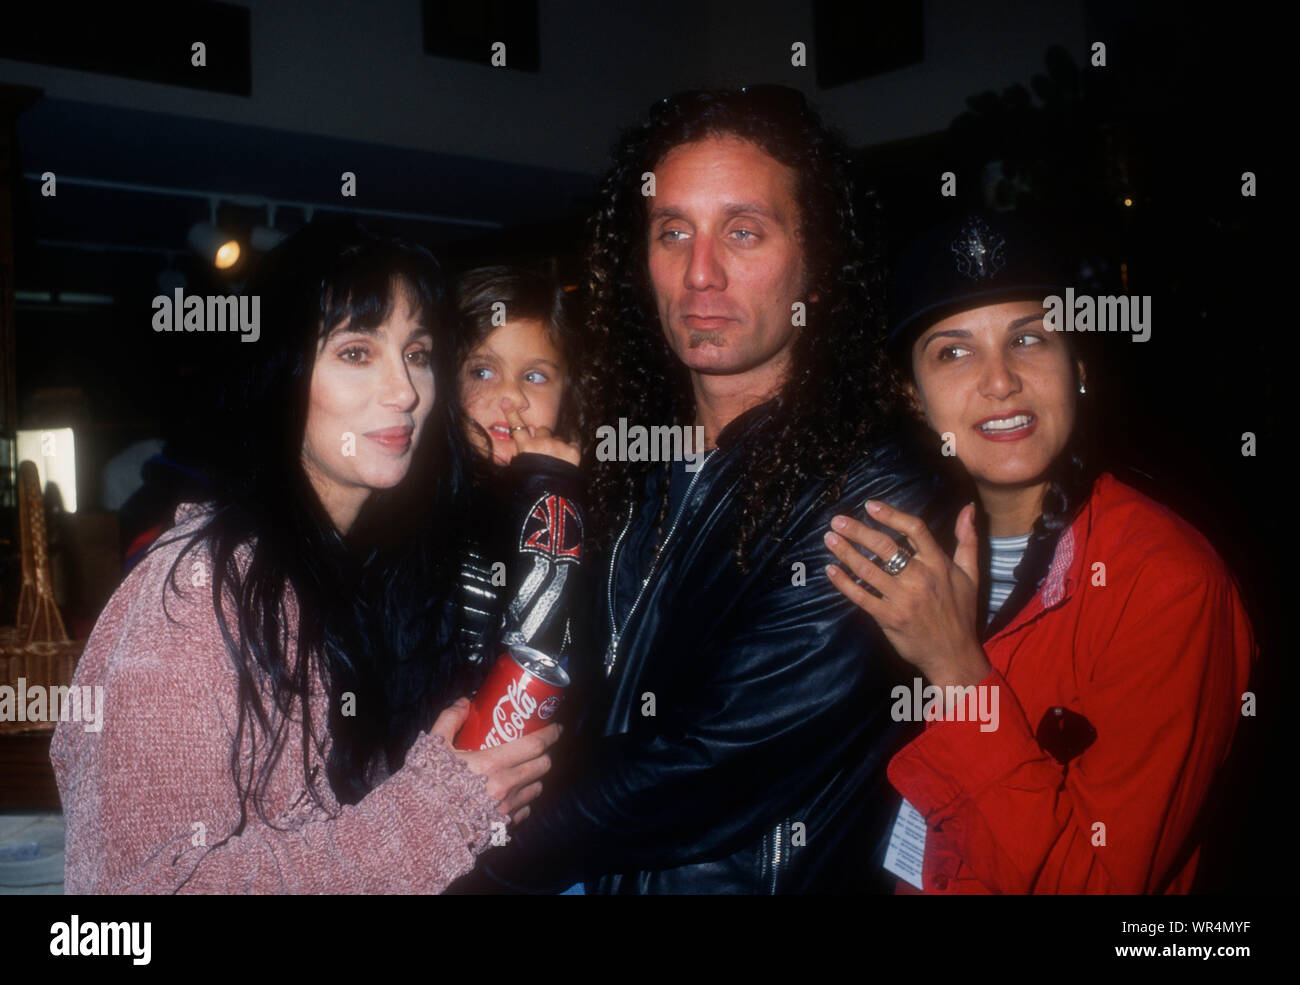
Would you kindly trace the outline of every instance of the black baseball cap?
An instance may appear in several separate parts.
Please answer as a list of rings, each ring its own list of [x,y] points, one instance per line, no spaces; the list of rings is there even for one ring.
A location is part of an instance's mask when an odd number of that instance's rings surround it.
[[[965,210],[934,225],[909,242],[901,254],[891,281],[888,350],[896,359],[905,356],[905,344],[923,328],[958,311],[1019,298],[1038,298],[1062,294],[1071,280],[1071,268],[1057,238],[1044,224],[1019,216]]]

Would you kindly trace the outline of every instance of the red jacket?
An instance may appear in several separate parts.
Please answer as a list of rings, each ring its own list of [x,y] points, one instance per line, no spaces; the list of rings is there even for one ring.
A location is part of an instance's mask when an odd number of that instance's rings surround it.
[[[999,726],[982,732],[978,721],[936,721],[892,759],[887,772],[894,787],[927,819],[923,880],[926,893],[1183,893],[1190,889],[1201,852],[1188,838],[1214,776],[1228,753],[1257,651],[1251,627],[1230,573],[1204,538],[1174,513],[1104,473],[1088,502],[1060,540],[1039,593],[983,647],[993,668],[982,684],[999,687]],[[1033,731],[1052,706],[1063,706],[1086,717],[1096,729],[1096,740],[1064,767],[1040,748]]]

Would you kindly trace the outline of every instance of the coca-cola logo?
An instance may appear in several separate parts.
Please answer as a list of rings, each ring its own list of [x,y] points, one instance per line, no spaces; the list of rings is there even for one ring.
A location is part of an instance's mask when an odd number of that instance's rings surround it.
[[[509,684],[505,693],[498,701],[493,710],[492,718],[493,724],[485,737],[481,748],[490,748],[518,738],[524,734],[524,726],[537,709],[537,699],[516,681]]]
[[[544,700],[538,708],[537,715],[540,720],[549,720],[555,712],[559,703],[559,697],[553,695]]]

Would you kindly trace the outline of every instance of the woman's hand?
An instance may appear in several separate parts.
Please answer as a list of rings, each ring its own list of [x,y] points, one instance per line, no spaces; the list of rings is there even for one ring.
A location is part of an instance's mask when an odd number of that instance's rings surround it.
[[[508,398],[502,398],[501,405],[510,426],[510,432],[519,453],[531,453],[547,455],[570,463],[576,467],[580,462],[580,451],[576,442],[566,442],[554,435],[549,428],[524,425],[520,414]]]
[[[935,686],[980,684],[991,668],[976,636],[977,536],[974,527],[974,504],[970,504],[960,512],[956,523],[957,547],[952,559],[937,545],[923,520],[876,501],[868,501],[867,509],[874,519],[904,534],[917,551],[898,574],[892,575],[857,551],[852,544],[867,548],[886,563],[900,548],[891,536],[845,516],[834,516],[824,542],[849,571],[881,593],[883,598],[874,597],[835,564],[828,565],[827,572],[836,588],[875,619],[897,651]]]
[[[491,749],[479,751],[462,751],[454,748],[453,741],[468,716],[469,699],[462,698],[442,711],[431,730],[434,734],[442,736],[453,753],[461,758],[474,773],[486,776],[488,794],[498,801],[498,809],[511,817],[512,823],[518,823],[528,816],[530,803],[542,792],[541,779],[551,768],[551,758],[547,751],[561,735],[563,728],[559,722]]]

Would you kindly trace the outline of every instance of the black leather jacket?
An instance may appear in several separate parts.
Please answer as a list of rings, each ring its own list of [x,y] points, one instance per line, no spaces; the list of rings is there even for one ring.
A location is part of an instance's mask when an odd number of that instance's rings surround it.
[[[879,870],[898,800],[883,774],[890,755],[916,732],[890,719],[891,687],[911,674],[892,653],[872,621],[829,582],[824,567],[834,559],[822,541],[836,512],[867,519],[863,504],[870,496],[951,528],[951,512],[941,504],[940,479],[918,469],[895,442],[884,443],[849,473],[838,502],[814,506],[823,485],[811,484],[801,492],[777,544],[772,530],[755,543],[748,574],[741,574],[732,557],[732,514],[743,482],[738,450],[745,441],[764,441],[772,404],[763,404],[731,422],[694,476],[659,557],[611,648],[612,573],[627,528],[603,563],[595,643],[610,662],[608,675],[598,658],[581,695],[583,722],[567,744],[583,757],[565,770],[557,766],[529,818],[513,831],[511,845],[488,851],[462,889],[481,890],[496,884],[522,891],[557,891],[582,878],[597,893],[763,893],[889,890],[894,882]],[[648,479],[646,500],[629,525],[651,522],[664,472],[655,468]],[[803,563],[806,584],[797,584],[795,562]],[[654,715],[644,714],[653,695]]]

